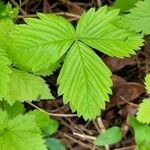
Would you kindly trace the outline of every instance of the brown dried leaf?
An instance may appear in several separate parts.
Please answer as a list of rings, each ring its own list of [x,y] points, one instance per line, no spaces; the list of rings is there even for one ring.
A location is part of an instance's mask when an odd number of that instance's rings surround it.
[[[68,12],[73,14],[80,15],[85,11],[83,8],[78,5],[75,4],[70,2],[70,4],[68,1]]]
[[[104,60],[104,61],[110,69],[110,70],[115,72],[120,70],[124,68],[126,66],[132,66],[136,64],[136,62],[135,57],[131,58],[122,59],[109,57],[105,57]]]
[[[137,108],[131,105],[126,105],[124,108],[119,111],[119,113],[121,116],[126,118],[128,114],[133,115],[135,115],[137,111]]]
[[[134,100],[139,97],[139,96],[145,92],[144,86],[142,84],[134,82],[126,82],[125,80],[118,76],[114,75],[113,78],[114,84],[113,95],[110,101],[107,106],[107,110],[108,109],[117,105],[122,105],[126,103],[125,101],[128,101],[129,102]]]
[[[150,36],[146,36],[145,39],[144,51],[149,55],[150,55]]]
[[[52,10],[48,1],[49,0],[44,0],[43,5],[43,12],[46,13],[53,11]]]
[[[113,74],[112,78],[113,82],[113,88],[118,87],[122,85],[127,84],[127,81],[125,80],[121,77],[117,75]]]

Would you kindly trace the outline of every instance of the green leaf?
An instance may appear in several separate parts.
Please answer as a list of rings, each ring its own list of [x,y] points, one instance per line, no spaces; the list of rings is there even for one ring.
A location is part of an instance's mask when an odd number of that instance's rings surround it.
[[[149,93],[150,95],[150,74],[147,74],[145,78],[145,86],[147,93]]]
[[[60,62],[61,58],[59,61],[54,64],[50,64],[52,65],[45,69],[42,69],[36,72],[36,75],[47,76],[53,73],[53,71],[56,71],[61,65],[60,66]]]
[[[141,144],[137,146],[137,150],[149,150],[150,146],[149,144]]]
[[[135,50],[136,50],[140,49],[138,48],[143,45],[143,40],[141,36],[141,35],[135,33],[118,27],[119,26],[115,26],[115,22],[119,19],[118,15],[119,11],[117,10],[116,9],[108,12],[106,7],[102,7],[97,11],[96,12],[94,8],[92,8],[86,13],[82,15],[78,23],[77,28],[77,35],[79,39],[80,40],[92,47],[110,56],[113,56],[121,58],[130,56],[131,54],[135,54]]]
[[[0,19],[7,18],[16,18],[17,17],[19,10],[18,12],[18,8],[12,8],[12,6],[9,2],[6,6],[1,0],[0,3]]]
[[[56,64],[66,52],[69,48],[73,42],[75,38],[75,31],[73,27],[70,23],[70,22],[63,18],[62,17],[51,14],[50,15],[38,14],[38,15],[40,19],[33,19],[29,18],[25,20],[27,24],[26,25],[22,24],[17,26],[15,31],[13,32],[12,33],[12,39],[10,43],[10,49],[9,54],[13,61],[16,66],[27,71],[43,75],[46,69],[46,74],[51,73],[55,68]],[[47,69],[49,69],[49,73],[48,71]]]
[[[10,38],[10,33],[13,29],[14,31],[14,26],[15,26],[12,20],[8,18],[2,18],[4,19],[0,19],[0,48],[4,49],[5,51],[8,47],[8,43],[10,42],[8,42]]]
[[[59,142],[61,141],[55,138],[47,138],[46,141],[46,143],[48,150],[65,150],[65,148],[61,142]]]
[[[148,123],[146,124],[150,123],[150,115],[149,117],[150,111],[150,98],[146,99],[143,100],[143,101],[139,106],[137,114],[137,120],[142,123]]]
[[[115,0],[112,6],[111,7],[119,9],[118,8],[120,9],[120,12],[129,12],[129,10],[135,6],[135,2],[136,3],[141,0],[125,0],[127,1],[123,0]]]
[[[23,114],[25,112],[24,105],[20,102],[16,102],[11,106],[5,101],[1,101],[0,103],[0,107],[2,110],[7,112],[8,116],[9,117],[13,119],[15,117],[20,114]]]
[[[1,100],[6,96],[9,83],[10,79],[9,74],[10,76],[11,71],[8,66],[10,65],[10,61],[8,60],[7,55],[5,51],[6,50],[4,50],[0,48],[0,100]]]
[[[35,110],[29,113],[35,116],[36,123],[40,128],[45,136],[48,136],[53,134],[57,131],[58,127],[58,122],[55,120],[49,117],[50,116],[38,110]]]
[[[105,101],[109,101],[109,97],[108,94],[112,92],[110,87],[112,86],[111,73],[110,71],[98,56],[88,47],[84,44],[80,42],[75,42],[71,48],[67,55],[60,73],[58,79],[59,89],[58,91],[59,95],[63,95],[63,99],[65,104],[68,103],[70,104],[72,111],[77,111],[77,112],[79,116],[83,115],[84,119],[95,119],[96,115],[100,115],[100,108],[104,109],[105,107]]]
[[[11,72],[12,72],[9,67],[10,64],[11,66],[11,61],[9,60],[6,52],[7,44],[8,34],[9,32],[12,28],[13,24],[11,20],[9,19],[0,19],[0,100],[2,100],[6,95],[8,87],[8,84],[10,80],[10,76],[9,78]]]
[[[124,20],[125,24],[132,30],[139,32],[143,32],[145,34],[150,34],[150,2],[149,0],[145,0],[143,1],[139,1],[133,9],[131,9],[129,14],[127,15],[126,16]]]
[[[129,123],[132,127],[134,129],[135,139],[136,143],[139,145],[146,145],[150,147],[150,126],[146,124],[143,124],[137,121],[135,117],[129,116],[128,119]]]
[[[4,13],[5,8],[5,4],[0,0],[0,16],[2,16],[3,11]]]
[[[13,70],[13,73],[11,75],[11,80],[9,84],[9,89],[8,93],[6,97],[7,102],[12,105],[13,104],[17,101],[21,101],[22,102],[27,101],[31,101],[39,99],[53,99],[53,96],[52,96],[48,87],[45,83],[45,81],[41,78],[32,74],[30,74],[26,72],[15,69],[11,69]]]
[[[100,134],[97,138],[94,143],[98,146],[102,146],[114,144],[118,142],[122,139],[122,135],[121,131],[119,127],[114,127],[107,129],[105,132]]]
[[[0,150],[46,150],[46,148],[44,144],[44,140],[42,140],[42,137],[39,129],[36,124],[33,116],[29,115],[19,115],[17,116],[13,119],[9,119],[7,113],[1,110],[0,111],[0,125],[1,123],[0,130]]]
[[[143,101],[139,106],[137,114],[137,120],[142,123],[148,123],[146,124],[150,123],[150,116],[149,118],[150,110],[150,98],[146,98],[148,99],[144,99]],[[144,82],[147,93],[149,93],[150,95],[150,74],[147,74],[145,78],[145,84]]]

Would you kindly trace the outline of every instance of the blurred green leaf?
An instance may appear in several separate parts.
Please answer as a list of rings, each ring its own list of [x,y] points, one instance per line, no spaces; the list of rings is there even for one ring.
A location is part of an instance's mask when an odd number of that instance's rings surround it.
[[[145,76],[145,80],[144,85],[145,83],[145,88],[148,94],[149,93],[150,95],[150,73]]]
[[[46,145],[48,149],[49,150],[65,150],[65,148],[61,142],[59,142],[61,141],[55,138],[47,138],[46,141]]]
[[[150,33],[150,0],[145,0],[143,1],[139,1],[135,4],[136,6],[137,7],[133,7],[130,11],[130,13],[129,13],[122,18],[122,20],[124,23],[126,27],[127,28],[131,30],[132,31],[141,32],[146,35],[149,35]]]
[[[0,18],[1,18],[5,17],[3,18],[7,17],[12,18],[12,19],[17,17],[19,12],[19,9],[17,8],[12,8],[12,5],[9,3],[6,5],[0,0]]]
[[[8,116],[7,112],[0,109],[0,150],[47,150],[46,147],[47,146],[43,143],[45,142],[41,134],[41,132],[38,126],[37,126],[33,115],[29,115],[28,113],[24,115],[19,114],[16,117],[12,119]]]
[[[113,127],[108,129],[103,133],[102,133],[99,135],[94,143],[98,146],[101,146],[114,144],[118,142],[122,139],[122,135],[121,131],[119,127]]]
[[[5,101],[1,101],[0,103],[0,107],[2,110],[7,112],[9,118],[12,119],[17,116],[17,115],[22,114],[25,112],[24,105],[20,102],[13,103],[15,104],[11,106],[12,105],[10,105]]]
[[[138,108],[137,117],[136,117],[139,122],[149,124],[150,122],[150,116],[149,118],[150,110],[150,98],[146,98],[141,102],[143,103],[140,103]]]
[[[38,110],[35,110],[29,113],[35,116],[35,119],[37,124],[40,128],[45,136],[51,135],[55,133],[57,130],[59,125],[57,121],[53,119],[52,119],[46,114]]]
[[[135,138],[135,140],[138,145],[139,148],[140,146],[139,150],[150,150],[145,148],[150,148],[150,125],[145,124],[138,122],[138,121],[135,117],[129,116],[128,119],[129,124],[131,125],[134,130]]]
[[[139,0],[115,0],[115,1],[111,7],[114,8],[120,9],[120,12],[129,12],[130,9],[134,7],[136,2],[141,1]]]
[[[137,150],[150,150],[150,145],[142,144],[141,144],[137,146]]]

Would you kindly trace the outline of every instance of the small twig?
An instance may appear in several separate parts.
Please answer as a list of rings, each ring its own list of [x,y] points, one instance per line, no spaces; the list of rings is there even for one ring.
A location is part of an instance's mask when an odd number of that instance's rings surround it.
[[[90,3],[78,2],[73,2],[74,4],[75,5],[83,6],[86,7],[84,6],[89,7],[92,5]],[[72,3],[72,2],[71,1],[71,3]]]
[[[93,121],[93,124],[98,132],[100,132],[100,130],[96,122],[97,121]]]
[[[67,20],[71,21],[74,21],[80,18],[80,16],[78,15],[73,14],[69,13],[62,12],[58,12],[53,14],[65,16],[74,17]],[[20,15],[17,17],[18,19],[23,18],[31,18],[38,17],[37,14],[32,14],[28,15]]]
[[[101,133],[105,132],[106,130],[101,118],[99,117],[98,116],[97,120],[99,127],[101,131]],[[109,150],[109,145],[105,145],[105,149],[108,150]]]
[[[20,15],[17,17],[18,19],[25,18],[33,18],[38,17],[37,14],[32,14],[28,15]]]
[[[74,21],[78,20],[78,18],[71,18],[67,20],[71,21],[69,22]]]
[[[102,4],[101,0],[97,0],[97,4],[99,8],[100,6],[101,8]]]
[[[12,4],[20,9],[21,13],[25,16],[27,16],[27,12],[22,9],[18,3],[14,0],[10,0]]]
[[[69,140],[74,141],[74,142],[79,144],[81,146],[88,149],[90,149],[92,148],[88,145],[84,143],[83,143],[80,141],[74,138],[69,135],[64,133],[63,136],[69,139]]]
[[[70,118],[64,118],[64,119],[60,118],[61,121],[64,122],[65,120],[67,120],[67,123],[70,127],[69,128],[72,130],[73,133],[74,129],[77,129],[79,132],[82,132],[82,130],[80,130],[80,128],[78,127],[79,126],[73,123],[72,120]],[[58,103],[54,103],[54,104],[57,107],[57,110],[59,108],[59,111],[60,113],[63,113],[58,104]],[[64,120],[64,119],[66,119]],[[68,123],[69,123],[69,124]]]
[[[86,140],[86,139],[95,140],[96,140],[96,137],[91,136],[87,135],[74,132],[72,133],[77,136]]]
[[[140,107],[138,105],[127,101],[124,97],[120,96],[121,99],[128,104],[135,107],[136,108]]]
[[[74,114],[62,114],[50,113],[44,110],[30,102],[27,102],[28,104],[42,112],[50,116],[63,117],[76,117],[78,115]]]
[[[102,133],[106,131],[106,130],[101,118],[99,116],[97,119],[97,122]]]
[[[20,5],[21,7],[25,5],[28,1],[29,1],[31,0],[26,0],[20,3]]]
[[[57,12],[54,14],[62,15],[70,17],[73,17],[79,19],[80,17],[80,15],[72,14],[73,13],[61,12]]]

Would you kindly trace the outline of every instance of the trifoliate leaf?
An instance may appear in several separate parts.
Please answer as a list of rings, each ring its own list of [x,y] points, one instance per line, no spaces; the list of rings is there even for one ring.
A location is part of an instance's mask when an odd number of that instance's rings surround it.
[[[50,116],[38,110],[35,110],[29,113],[35,116],[36,123],[40,128],[42,131],[44,135],[44,136],[48,136],[53,134],[57,131],[58,127],[58,122],[55,120],[49,117]]]
[[[115,21],[119,19],[118,16],[119,10],[114,10],[107,12],[107,7],[103,7],[97,11],[96,12],[94,8],[92,8],[86,13],[82,15],[77,26],[77,35],[80,40],[92,47],[110,56],[113,56],[121,58],[126,56],[127,57],[131,55],[131,54],[135,54],[135,50],[138,50],[141,45],[143,45],[143,40],[141,36],[141,35],[131,32],[125,29],[122,29],[117,26],[115,26]]]
[[[150,34],[150,0],[146,0],[142,1],[138,1],[140,2],[136,3],[136,7],[135,7],[132,9],[131,9],[129,14],[127,14],[124,21],[127,26],[132,30],[139,32],[143,32],[145,34]]]
[[[135,117],[133,117],[129,116],[128,119],[129,123],[132,127],[134,129],[135,139],[136,143],[139,145],[146,145],[150,147],[150,126],[146,124],[143,124],[137,121]]]
[[[120,12],[127,12],[132,8],[133,8],[138,1],[141,1],[139,0],[125,0],[127,1],[123,0],[115,0],[111,7],[114,8],[120,9]]]
[[[21,101],[22,102],[27,101],[31,101],[39,99],[53,99],[53,96],[52,96],[48,87],[45,83],[45,81],[41,78],[32,74],[30,74],[26,72],[15,69],[11,69],[13,70],[13,73],[11,75],[11,80],[9,84],[9,89],[8,93],[6,97],[6,99],[9,104],[13,104],[17,101]]]
[[[146,124],[150,123],[150,115],[149,117],[150,111],[150,98],[148,99],[144,99],[143,101],[139,106],[137,114],[137,120],[142,123],[148,123]]]
[[[95,119],[96,115],[100,115],[100,108],[104,109],[105,107],[105,101],[109,101],[109,97],[108,94],[111,93],[111,88],[112,84],[111,77],[111,73],[110,71],[98,56],[88,47],[84,44],[80,42],[75,42],[71,48],[67,55],[60,73],[58,79],[59,89],[58,91],[59,95],[63,95],[63,99],[65,104],[69,103],[71,107],[72,111],[77,111],[77,112],[80,117],[82,114],[85,119]]]
[[[150,74],[147,74],[145,78],[145,86],[147,93],[149,93],[150,95]]]
[[[7,18],[16,18],[17,17],[19,10],[18,12],[18,8],[12,8],[12,6],[9,2],[6,6],[1,0],[0,3],[0,19]]]
[[[47,75],[57,68],[57,66],[62,57],[66,56],[65,61],[58,80],[58,84],[60,84],[59,91],[59,95],[64,94],[64,103],[69,103],[73,111],[77,111],[79,116],[83,115],[84,119],[95,119],[96,116],[100,114],[100,108],[105,109],[105,101],[108,101],[109,97],[108,95],[111,91],[110,86],[112,86],[111,75],[110,71],[96,54],[87,46],[85,44],[97,49],[106,54],[112,56],[120,57],[128,56],[135,53],[135,50],[139,48],[143,43],[141,36],[115,25],[115,23],[119,18],[118,16],[119,10],[113,10],[109,12],[107,11],[107,7],[103,7],[96,11],[93,8],[82,15],[77,26],[76,32],[72,25],[65,19],[51,14],[50,15],[38,14],[40,19],[26,19],[26,25],[17,25],[16,29],[12,33],[11,39],[9,42],[9,47],[8,52],[9,56],[13,61],[13,63],[16,67],[35,74],[42,75]],[[66,53],[69,48],[70,51],[67,55]]]
[[[1,101],[0,103],[0,107],[2,110],[7,112],[8,116],[9,117],[13,119],[15,117],[20,114],[23,114],[25,112],[24,105],[20,102],[15,102],[12,106],[10,105],[5,101]]]
[[[122,135],[121,131],[119,127],[114,127],[107,129],[105,132],[100,134],[97,138],[94,143],[98,146],[101,146],[114,144],[118,142],[122,139]]]
[[[65,148],[61,142],[61,141],[55,138],[47,138],[46,141],[46,145],[48,149],[49,150],[65,150]]]
[[[17,116],[13,119],[9,119],[7,113],[0,110],[0,150],[46,150],[46,148],[44,144],[44,140],[42,140],[42,136],[41,135],[40,130],[37,126],[34,119],[34,116],[26,114],[27,115],[19,115]]]
[[[11,50],[9,52],[10,56],[14,62],[15,65],[22,69],[35,73],[44,75],[43,70],[47,74],[47,70],[49,67],[49,75],[53,70],[50,69],[55,69],[56,64],[59,60],[66,52],[69,48],[73,42],[75,38],[75,31],[73,27],[70,23],[70,22],[63,18],[62,17],[51,14],[50,15],[38,14],[38,15],[40,19],[33,19],[29,18],[25,20],[27,24],[25,25],[18,25],[15,30],[12,34],[12,41],[10,42],[10,46]]]

